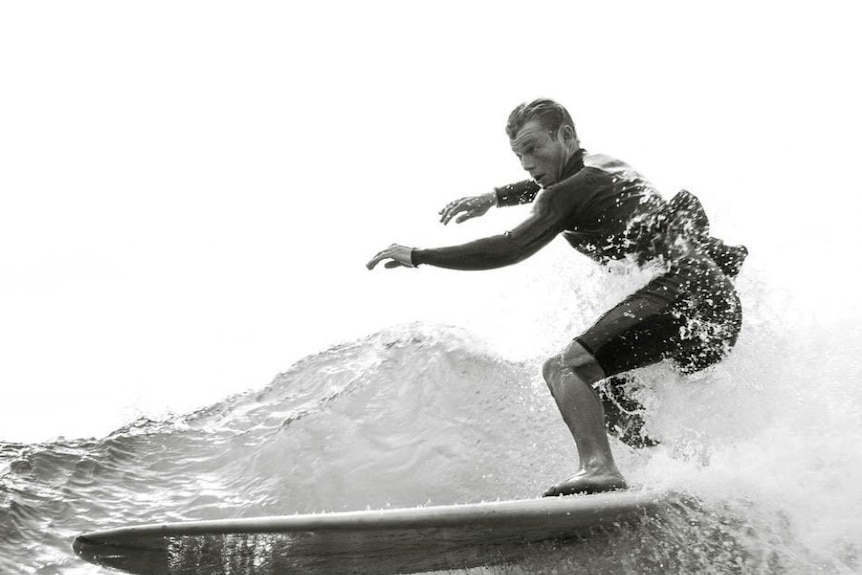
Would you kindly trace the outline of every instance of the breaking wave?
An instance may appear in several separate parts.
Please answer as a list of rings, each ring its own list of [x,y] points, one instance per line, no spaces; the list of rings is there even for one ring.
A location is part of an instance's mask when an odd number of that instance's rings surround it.
[[[502,344],[473,329],[423,321],[392,327],[303,358],[264,389],[235,395],[197,412],[160,421],[141,419],[101,439],[0,445],[0,570],[4,573],[103,573],[73,556],[69,543],[80,532],[136,523],[456,503],[532,497],[576,469],[576,451],[540,375],[545,343],[515,361]],[[785,311],[789,305],[752,278],[743,277],[740,287],[747,309],[746,325],[734,353],[720,365],[686,379],[661,364],[637,372],[637,396],[646,407],[646,428],[663,443],[654,449],[634,450],[614,441],[619,466],[633,485],[665,488],[684,494],[679,503],[651,522],[609,539],[574,542],[526,557],[521,564],[475,571],[530,573],[636,571],[718,573],[852,573],[862,571],[862,524],[857,511],[862,504],[860,361],[852,350],[862,348],[862,335],[857,325],[790,321]],[[581,291],[579,314],[590,313],[618,294],[602,290],[601,278],[591,294]],[[547,327],[562,332],[572,326]]]

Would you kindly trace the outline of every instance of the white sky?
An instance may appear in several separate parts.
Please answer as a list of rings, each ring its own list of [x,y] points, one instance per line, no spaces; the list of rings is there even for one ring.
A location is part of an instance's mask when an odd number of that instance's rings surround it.
[[[364,262],[392,241],[420,245],[451,244],[504,228],[511,214],[449,230],[438,226],[435,214],[445,202],[523,177],[502,130],[507,114],[519,101],[551,96],[572,110],[585,148],[621,156],[651,177],[668,194],[687,186],[704,200],[718,236],[750,245],[753,262],[808,302],[833,311],[854,291],[861,184],[856,176],[860,135],[859,18],[851,2],[721,2],[518,2],[151,2],[6,2],[0,8],[0,440],[30,441],[107,432],[139,415],[192,409],[267,383],[305,353],[415,317],[434,283],[450,278],[421,271],[366,272]]]

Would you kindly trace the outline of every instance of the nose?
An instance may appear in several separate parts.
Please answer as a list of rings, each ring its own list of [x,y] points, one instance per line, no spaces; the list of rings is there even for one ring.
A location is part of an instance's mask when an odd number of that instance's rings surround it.
[[[520,162],[522,167],[525,171],[530,172],[535,167],[533,159],[531,155],[525,155],[520,156]]]

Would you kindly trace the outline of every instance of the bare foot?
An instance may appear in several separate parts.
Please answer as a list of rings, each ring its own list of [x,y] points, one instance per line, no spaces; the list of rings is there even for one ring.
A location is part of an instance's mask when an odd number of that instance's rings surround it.
[[[548,489],[544,494],[545,497],[578,494],[587,494],[627,489],[627,484],[623,477],[618,473],[589,473],[581,470],[568,479]]]

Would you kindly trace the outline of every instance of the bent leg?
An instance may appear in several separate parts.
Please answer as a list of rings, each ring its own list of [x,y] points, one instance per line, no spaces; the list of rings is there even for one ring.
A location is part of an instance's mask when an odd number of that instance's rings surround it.
[[[661,443],[644,432],[645,423],[643,415],[644,408],[632,395],[631,388],[636,387],[635,378],[628,374],[608,377],[595,388],[598,393],[604,409],[605,423],[608,433],[615,436],[626,445],[637,449],[656,446]]]
[[[627,484],[615,464],[605,429],[603,407],[600,399],[592,384],[604,378],[604,371],[592,355],[579,342],[574,341],[562,353],[551,358],[544,365],[543,374],[560,412],[576,443],[579,456],[579,468],[576,474],[546,491],[545,496],[567,495],[577,493],[591,493],[626,488]]]

